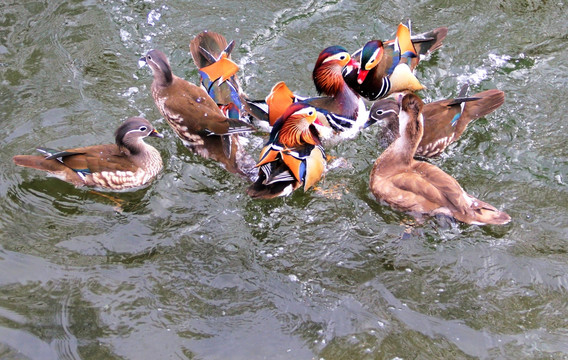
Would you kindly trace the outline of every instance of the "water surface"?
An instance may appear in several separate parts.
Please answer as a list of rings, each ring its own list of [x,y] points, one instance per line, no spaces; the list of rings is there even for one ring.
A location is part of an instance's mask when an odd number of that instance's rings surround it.
[[[170,358],[223,359],[564,358],[568,357],[568,273],[567,158],[564,101],[568,96],[568,31],[566,1],[350,1],[100,1],[4,1],[0,6],[0,116],[3,125],[0,198],[0,359],[147,359]],[[412,223],[411,218],[376,202],[368,189],[368,174],[379,152],[375,127],[330,151],[330,155],[344,157],[352,166],[331,170],[319,187],[333,191],[340,199],[312,191],[270,201],[251,200],[245,195],[246,181],[187,151],[160,116],[150,96],[151,73],[136,66],[138,57],[155,47],[169,55],[174,73],[196,83],[198,74],[189,54],[189,40],[203,29],[218,31],[238,43],[232,57],[239,63],[242,86],[252,98],[263,98],[275,82],[283,80],[301,95],[315,95],[310,73],[318,53],[325,47],[340,43],[352,52],[371,38],[391,38],[399,22],[411,17],[415,33],[446,25],[450,29],[444,46],[418,67],[417,75],[429,89],[419,94],[429,101],[455,96],[463,83],[469,82],[472,93],[496,87],[506,92],[506,103],[494,113],[476,121],[436,164],[454,176],[468,192],[508,212],[514,220],[505,227],[454,225],[432,220],[402,236]],[[149,118],[167,138],[148,140],[161,151],[166,168],[160,178],[146,189],[116,195],[122,202],[122,213],[112,200],[12,164],[12,155],[33,153],[35,146],[69,148],[112,141],[113,130],[127,117],[139,115]]]

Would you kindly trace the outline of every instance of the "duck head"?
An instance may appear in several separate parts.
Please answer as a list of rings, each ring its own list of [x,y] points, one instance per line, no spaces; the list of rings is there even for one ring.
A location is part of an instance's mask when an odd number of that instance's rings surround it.
[[[365,44],[361,51],[360,60],[360,66],[358,72],[357,81],[360,85],[364,82],[370,70],[376,67],[382,59],[384,54],[384,50],[382,41],[378,40],[371,40]]]
[[[173,80],[173,76],[170,64],[166,55],[162,52],[158,50],[152,49],[147,52],[145,56],[141,57],[138,62],[140,67],[147,65],[151,68],[155,80],[161,85],[165,85],[170,84]]]
[[[403,96],[400,101],[399,122],[399,132],[401,137],[409,137],[417,146],[421,139],[423,134],[423,119],[422,110],[424,105],[422,100],[416,95],[412,93],[410,93]]]
[[[154,137],[163,138],[163,135],[156,130],[150,123],[148,120],[140,117],[131,117],[124,122],[115,132],[115,143],[121,148],[126,148],[133,154],[138,153],[142,144],[143,138],[150,136]]]
[[[318,118],[316,109],[308,104],[302,103],[294,103],[288,107],[282,116],[276,122],[272,131],[271,137],[278,136],[278,142],[287,147],[293,148],[299,146],[307,144],[314,145],[321,145],[320,137],[315,125],[323,126]]]
[[[342,76],[342,71],[345,66],[356,66],[355,62],[345,48],[340,46],[330,46],[322,51],[319,55],[313,70],[313,80],[319,94],[325,94],[329,96],[333,96],[340,92],[345,83]]]

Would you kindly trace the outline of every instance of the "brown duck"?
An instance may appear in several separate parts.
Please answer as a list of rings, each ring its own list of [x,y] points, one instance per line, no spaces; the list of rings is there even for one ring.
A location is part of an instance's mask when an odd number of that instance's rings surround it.
[[[466,193],[455,179],[434,165],[424,162],[415,160],[413,157],[423,135],[424,128],[422,111],[423,103],[419,97],[413,94],[407,94],[402,99],[399,118],[400,137],[393,142],[376,160],[370,176],[370,189],[377,199],[385,202],[397,209],[408,212],[420,220],[425,216],[445,215],[456,219],[464,223],[482,225],[489,224],[507,224],[511,219],[507,214],[484,202],[477,199]]]
[[[235,119],[231,119],[224,116],[215,101],[202,88],[174,75],[168,60],[164,53],[158,50],[150,50],[145,56],[140,59],[140,65],[148,64],[152,70],[154,79],[151,88],[153,98],[157,107],[164,118],[184,143],[190,142],[192,135],[227,135],[237,133],[249,132],[255,130],[248,123]]]
[[[422,113],[424,120],[424,134],[417,148],[416,155],[421,157],[428,158],[436,156],[445,150],[447,146],[458,140],[470,122],[478,118],[483,117],[500,107],[504,102],[505,96],[504,92],[496,89],[487,90],[467,97],[467,83],[462,88],[457,98],[443,100],[425,104]],[[396,99],[390,98],[377,100],[372,106],[370,112],[370,122],[382,122],[382,131],[378,134],[383,146],[387,146],[399,137],[399,113],[400,107]]]
[[[140,59],[140,65],[148,64],[153,71],[152,96],[160,112],[187,148],[205,158],[215,160],[228,171],[250,179],[254,177],[254,160],[243,149],[243,138],[238,135],[255,129],[247,123],[237,119],[232,119],[225,116],[216,103],[204,89],[172,74],[168,58],[160,50],[150,50],[146,55]]]
[[[60,151],[44,148],[37,148],[46,156],[30,155],[16,155],[13,159],[16,165],[33,168],[45,171],[67,182],[79,187],[84,186],[112,190],[122,190],[142,186],[153,180],[163,167],[160,153],[153,147],[145,143],[143,139],[148,136],[163,138],[162,134],[158,133],[146,119],[135,117],[127,119],[116,131],[115,136],[116,144],[97,145]]]

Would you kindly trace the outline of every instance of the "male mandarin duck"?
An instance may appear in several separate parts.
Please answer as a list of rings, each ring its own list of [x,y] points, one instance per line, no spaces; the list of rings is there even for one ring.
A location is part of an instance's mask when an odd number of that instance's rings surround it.
[[[303,185],[305,192],[319,181],[324,172],[326,161],[325,153],[320,140],[318,132],[314,125],[318,123],[316,109],[304,103],[291,104],[276,122],[273,127],[268,141],[261,152],[260,159],[256,166],[259,167],[258,178],[247,190],[248,195],[254,198],[271,198],[289,195],[296,189]]]
[[[265,100],[266,107],[264,120],[269,120],[271,124],[282,115],[289,105],[298,102],[308,104],[316,108],[320,125],[317,125],[321,140],[327,145],[331,145],[341,140],[355,137],[361,129],[368,126],[368,112],[362,99],[352,90],[346,84],[342,76],[342,69],[347,66],[354,66],[351,57],[345,48],[338,46],[332,46],[323,50],[319,55],[312,74],[314,83],[319,94],[324,96],[308,98],[302,98],[297,96],[282,82],[277,83]],[[251,104],[258,106],[258,102]]]
[[[148,64],[153,72],[152,95],[158,109],[168,123],[185,144],[191,141],[192,135],[225,135],[249,132],[255,130],[248,123],[235,119],[227,118],[221,111],[215,102],[204,89],[174,75],[166,55],[158,50],[150,50],[145,56],[140,59],[140,65]]]
[[[404,91],[417,91],[424,88],[413,73],[422,56],[439,48],[447,33],[447,28],[441,27],[415,37],[411,37],[410,27],[401,23],[398,27],[395,40],[384,42],[375,39],[367,42],[363,48],[354,53],[352,57],[359,59],[360,66],[356,68],[345,68],[343,74],[346,83],[356,92],[371,101],[381,98],[393,93]]]
[[[243,110],[245,109],[245,104],[242,98],[244,95],[241,90],[236,74],[240,68],[231,59],[231,53],[234,47],[234,41],[228,43],[224,36],[218,33],[210,31],[205,31],[198,34],[190,43],[190,51],[195,64],[199,68],[199,72],[201,80],[201,86],[218,105],[225,116],[235,119],[239,119]]]
[[[269,133],[274,124],[290,105],[303,99],[294,94],[287,86],[284,81],[280,81],[272,87],[271,91],[264,100],[254,100],[246,99],[248,113],[255,119],[260,120],[253,123],[258,129]]]
[[[115,144],[97,145],[60,151],[45,148],[36,149],[46,156],[28,155],[16,155],[13,159],[16,165],[33,168],[47,172],[78,187],[86,186],[109,190],[123,190],[145,185],[155,178],[163,167],[160,153],[153,147],[145,143],[143,139],[148,136],[163,138],[161,134],[157,132],[147,120],[139,117],[133,117],[126,120],[115,132]]]
[[[407,94],[401,100],[399,120],[400,137],[393,142],[379,157],[375,162],[370,177],[370,189],[378,201],[383,201],[395,208],[410,213],[420,220],[425,216],[445,215],[465,223],[478,225],[493,224],[507,224],[511,219],[509,215],[484,202],[466,193],[455,179],[434,165],[426,162],[414,160],[414,155],[423,135],[424,128],[422,111],[424,102],[414,94]]]
[[[430,31],[415,35],[410,34],[411,41],[417,56],[407,56],[405,59],[410,68],[414,71],[420,61],[429,54],[440,48],[442,46],[442,42],[448,34],[448,27],[439,27]],[[382,44],[387,48],[393,48],[392,52],[396,46],[396,37],[395,39],[386,41]],[[402,25],[407,28],[409,33],[411,33],[411,23],[409,19],[408,26]],[[406,35],[404,34],[407,30],[402,29],[401,37],[404,39]]]
[[[478,118],[485,116],[498,108],[504,103],[505,95],[502,91],[495,89],[484,91],[467,98],[468,85],[466,83],[462,88],[457,98],[443,100],[425,104],[422,112],[424,119],[424,134],[417,148],[416,156],[427,158],[437,156],[460,137],[470,122]],[[370,120],[382,122],[382,130],[379,134],[379,138],[385,142],[382,146],[387,146],[399,137],[399,105],[396,99],[390,98],[377,100],[372,106],[370,112]]]
[[[366,118],[368,114],[363,99],[350,88],[343,79],[342,72],[344,68],[354,67],[355,63],[345,48],[338,46],[330,46],[322,51],[319,55],[313,70],[312,76],[317,92],[327,96],[310,98],[302,100],[318,109],[320,120],[325,125],[330,125],[319,130],[325,140],[333,135],[341,139],[347,139],[355,137],[361,129],[369,125]]]

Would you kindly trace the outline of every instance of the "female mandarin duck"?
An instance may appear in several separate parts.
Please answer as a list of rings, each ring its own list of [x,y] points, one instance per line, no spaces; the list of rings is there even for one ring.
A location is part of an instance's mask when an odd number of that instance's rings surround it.
[[[219,162],[227,171],[250,178],[253,170],[254,160],[242,151],[241,139],[238,134],[255,130],[247,123],[240,120],[226,117],[205,90],[173,74],[167,58],[160,50],[150,50],[140,61],[141,65],[148,64],[153,71],[152,96],[160,112],[187,148],[206,158]]]
[[[260,159],[256,166],[260,167],[257,181],[248,188],[247,193],[254,198],[271,198],[290,195],[294,190],[303,185],[305,191],[318,182],[324,173],[325,165],[325,153],[321,144],[318,132],[314,125],[318,123],[316,109],[304,103],[297,103],[291,105],[276,122],[272,129],[269,140],[261,152]]]
[[[168,60],[164,53],[158,50],[150,50],[145,56],[140,59],[140,65],[148,64],[153,72],[152,95],[156,105],[163,116],[175,132],[184,142],[191,141],[192,135],[224,135],[248,132],[255,130],[247,123],[236,119],[227,118],[221,111],[215,102],[205,90],[173,74]]]
[[[455,179],[437,167],[429,163],[415,160],[414,155],[423,135],[423,104],[420,98],[414,94],[407,94],[402,99],[399,118],[400,137],[393,142],[376,160],[370,176],[370,190],[378,200],[382,200],[398,210],[409,212],[420,220],[424,216],[446,215],[464,223],[481,225],[490,224],[507,224],[511,218],[505,213],[486,203],[481,201],[466,193]]]
[[[467,97],[468,86],[466,83],[462,88],[457,98],[438,101],[426,104],[423,109],[424,127],[424,134],[419,144],[415,155],[427,158],[437,156],[460,137],[470,122],[491,113],[503,104],[505,97],[504,92],[496,89],[487,90],[476,94],[471,97]],[[399,105],[395,99],[391,98],[377,100],[371,107],[370,118],[374,121],[383,122],[382,131],[378,136],[384,142],[383,146],[387,146],[399,137]]]
[[[277,83],[265,100],[267,107],[263,120],[269,120],[272,125],[293,102],[302,102],[316,108],[321,125],[317,125],[322,140],[327,145],[331,145],[342,140],[355,137],[361,129],[368,126],[368,112],[362,99],[352,90],[346,84],[342,76],[342,69],[347,66],[354,66],[351,57],[345,48],[338,46],[332,46],[323,50],[319,55],[312,74],[314,83],[319,94],[326,95],[321,97],[303,98],[298,97],[282,82]],[[251,102],[251,106],[259,105]]]
[[[201,81],[201,86],[218,105],[225,116],[234,119],[240,119],[246,103],[240,99],[245,96],[242,92],[236,74],[239,69],[238,65],[231,60],[231,53],[234,47],[234,41],[228,43],[224,36],[218,33],[209,31],[205,31],[198,34],[190,43],[190,51],[195,64],[199,68],[199,72]]]
[[[410,24],[407,26],[401,23],[398,27],[395,40],[385,42],[374,40],[367,42],[363,48],[351,56],[359,60],[360,66],[356,68],[345,68],[343,74],[346,83],[356,92],[371,101],[381,98],[393,93],[404,91],[417,91],[424,88],[413,73],[422,56],[439,48],[447,33],[447,28],[438,28],[412,38],[410,31]]]
[[[163,167],[160,153],[153,147],[145,143],[143,139],[148,136],[163,138],[161,134],[157,132],[147,120],[139,117],[132,117],[127,120],[116,130],[115,137],[116,144],[97,145],[60,151],[43,148],[37,148],[46,156],[24,155],[14,156],[13,160],[16,165],[33,168],[45,171],[67,182],[79,187],[84,186],[112,190],[122,190],[142,186],[153,180]]]

